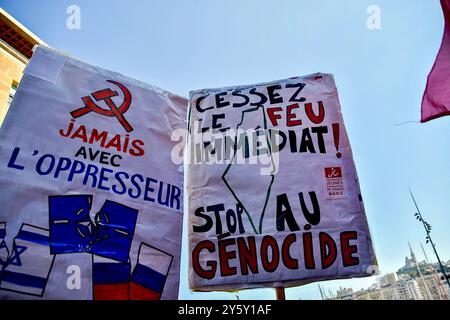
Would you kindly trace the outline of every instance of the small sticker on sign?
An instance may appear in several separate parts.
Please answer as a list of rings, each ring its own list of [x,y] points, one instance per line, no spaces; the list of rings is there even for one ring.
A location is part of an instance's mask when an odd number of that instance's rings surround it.
[[[329,167],[325,168],[324,167],[326,182],[326,187],[327,199],[330,200],[342,199],[345,198],[345,192],[342,175],[342,167]]]

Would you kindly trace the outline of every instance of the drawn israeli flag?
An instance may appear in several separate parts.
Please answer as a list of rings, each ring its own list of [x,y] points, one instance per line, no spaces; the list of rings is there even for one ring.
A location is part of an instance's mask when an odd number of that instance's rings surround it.
[[[9,253],[8,249],[4,240],[4,239],[6,235],[6,222],[0,222],[0,282],[1,280],[1,274],[2,270],[5,265],[6,264]]]
[[[5,238],[6,234],[6,222],[0,222],[0,240],[3,240]]]
[[[3,270],[2,275],[2,280],[0,284],[0,289],[43,297],[45,289],[54,260],[55,256],[50,254],[50,245],[49,230],[27,224],[23,224],[14,240],[13,249],[8,259],[6,266]]]
[[[130,300],[159,300],[163,291],[167,276],[168,275],[173,258],[170,254],[158,249],[144,243],[141,243],[138,254],[138,260],[131,276],[130,289]]]
[[[102,257],[93,255],[93,268],[92,272],[93,278],[93,300],[128,300],[130,275],[131,266],[129,262],[126,263]]]

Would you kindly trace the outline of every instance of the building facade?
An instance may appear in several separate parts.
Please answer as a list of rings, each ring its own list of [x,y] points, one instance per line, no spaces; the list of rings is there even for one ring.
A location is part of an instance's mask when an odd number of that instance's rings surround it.
[[[396,285],[394,284],[398,281],[398,277],[396,273],[388,273],[382,276],[379,276],[376,280],[377,285],[379,288],[383,288],[389,286]]]
[[[398,296],[399,300],[423,300],[424,298],[418,284],[416,280],[412,279],[407,279],[409,280],[401,280],[396,283],[395,287],[397,296]]]
[[[353,289],[349,288],[343,288],[341,287],[337,290],[336,295],[336,300],[353,300],[354,298],[354,294]]]
[[[0,125],[2,124],[12,99],[19,84],[24,69],[28,61],[32,55],[32,50],[35,45],[40,44],[46,45],[45,43],[21,24],[4,10],[0,7]]]
[[[340,300],[448,300],[450,297],[449,287],[442,273],[437,271],[440,266],[426,262],[417,262],[414,252],[410,249],[411,258],[406,257],[404,266],[394,273],[388,273],[376,278],[376,283],[366,289],[362,289],[355,292],[350,288],[344,288],[340,287],[333,299]],[[450,264],[447,261],[446,266]]]
[[[444,287],[448,286],[445,282],[444,286],[441,280],[442,274],[432,274],[430,275],[424,276],[422,280],[420,277],[417,281],[420,289],[424,293],[426,289],[430,294],[431,295],[430,299],[435,300],[447,300],[448,298],[447,294]]]

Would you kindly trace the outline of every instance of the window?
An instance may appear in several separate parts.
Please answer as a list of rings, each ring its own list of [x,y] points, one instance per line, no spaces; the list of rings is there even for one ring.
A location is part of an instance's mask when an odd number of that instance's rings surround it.
[[[7,107],[8,109],[13,99],[17,89],[17,84],[15,84],[13,83],[10,89],[8,98]]]

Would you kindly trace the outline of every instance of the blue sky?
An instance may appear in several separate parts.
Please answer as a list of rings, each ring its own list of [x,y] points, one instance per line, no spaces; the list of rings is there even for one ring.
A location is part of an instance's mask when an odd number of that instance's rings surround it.
[[[448,233],[450,222],[450,136],[449,131],[450,117],[441,118],[425,124],[405,121],[419,121],[421,99],[428,74],[440,45],[443,29],[442,11],[438,0],[315,0],[272,1],[202,0],[190,1],[138,0],[128,1],[98,0],[94,1],[32,0],[0,0],[0,5],[51,46],[69,53],[89,63],[120,72],[185,96],[193,89],[255,83],[321,71],[334,74],[338,85],[343,114],[354,155],[381,272],[395,271],[403,265],[410,241],[419,259],[423,258],[419,242],[425,245],[423,229],[412,216],[415,211],[407,188],[412,187],[424,217],[434,226],[432,234],[442,258],[450,259],[450,237]],[[187,252],[183,249],[180,299],[235,299],[235,295],[228,293],[191,293],[187,287]],[[320,297],[316,283],[286,290],[287,299],[312,299]],[[376,280],[369,278],[322,282],[323,288],[334,290],[341,286],[359,288],[368,286]],[[73,3],[81,8],[81,30],[66,29],[66,8]],[[373,4],[381,8],[381,30],[370,30],[366,27],[367,7]],[[275,295],[273,288],[239,292],[240,299],[273,299]],[[428,244],[426,250],[429,258],[435,259]]]

